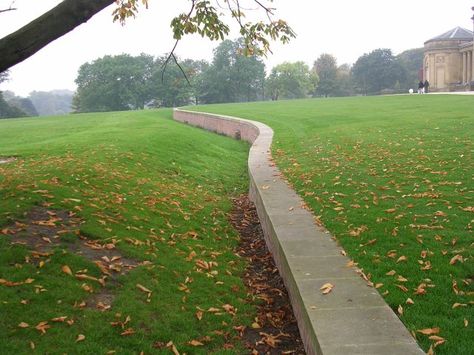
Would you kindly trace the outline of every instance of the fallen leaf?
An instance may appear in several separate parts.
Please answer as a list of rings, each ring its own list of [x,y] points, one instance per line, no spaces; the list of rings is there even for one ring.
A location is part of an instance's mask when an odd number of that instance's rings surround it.
[[[180,355],[180,354],[177,349],[175,345],[174,345],[172,341],[171,341],[166,344],[166,347],[172,351],[174,355]]]
[[[445,344],[445,339],[439,336],[433,335],[434,336],[430,336],[429,339],[435,341],[434,347],[436,348],[438,346],[443,344],[444,342]]]
[[[195,315],[196,315],[196,317],[199,321],[202,320],[203,316],[203,312],[199,310],[198,310]]]
[[[73,275],[72,271],[68,265],[63,265],[61,269],[62,271],[63,272],[71,276]]]
[[[232,315],[235,315],[236,314],[236,310],[233,306],[229,304],[226,304],[221,307],[228,313]]]
[[[145,287],[140,284],[136,284],[136,287],[140,290],[145,293],[151,294],[152,292],[152,291]]]
[[[120,334],[122,336],[128,336],[133,334],[136,332],[132,329],[134,328],[129,328],[127,329]]]
[[[440,328],[438,327],[434,327],[436,328],[428,328],[417,330],[417,332],[418,332],[425,335],[429,335],[438,334],[440,332]]]
[[[450,264],[453,265],[455,265],[458,261],[462,263],[464,262],[464,260],[462,256],[463,255],[458,254],[456,255],[450,260]]]
[[[400,305],[399,305],[397,310],[399,315],[403,315],[403,313],[404,311],[402,306]]]
[[[414,304],[414,302],[411,298],[407,298],[406,303],[409,304]]]
[[[204,344],[197,340],[192,340],[188,342],[189,345],[197,347],[195,346],[203,346]]]
[[[28,328],[29,326],[29,324],[25,322],[22,322],[18,324],[18,327],[23,328]]]
[[[399,257],[396,262],[398,263],[404,261],[408,260],[407,259],[407,257],[403,255]]]
[[[45,321],[43,321],[39,323],[34,327],[43,334],[45,334],[47,330],[48,329],[52,327]]]
[[[335,286],[330,283],[325,283],[324,285],[320,287],[320,290],[322,290],[322,294],[326,295],[327,294],[331,292],[334,287]]]
[[[56,322],[64,322],[66,320],[67,316],[60,316],[62,317],[58,317],[51,319],[51,321]]]
[[[85,335],[81,334],[79,334],[76,339],[76,342],[84,341],[85,339]]]

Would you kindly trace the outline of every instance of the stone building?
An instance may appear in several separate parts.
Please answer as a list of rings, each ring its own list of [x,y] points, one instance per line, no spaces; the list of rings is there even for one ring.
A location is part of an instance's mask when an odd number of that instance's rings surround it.
[[[423,79],[430,81],[430,91],[463,91],[474,90],[474,35],[472,31],[459,27],[453,29],[429,40],[424,43]]]

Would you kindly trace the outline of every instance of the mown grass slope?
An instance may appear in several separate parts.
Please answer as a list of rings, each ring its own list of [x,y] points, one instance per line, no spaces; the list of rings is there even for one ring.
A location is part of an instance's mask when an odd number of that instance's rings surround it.
[[[261,121],[271,126],[275,132],[272,153],[280,169],[313,211],[317,220],[324,224],[337,239],[411,331],[425,350],[433,347],[438,354],[470,354],[474,348],[473,288],[474,268],[473,252],[474,204],[474,96],[411,95],[406,96],[324,99],[204,106],[194,109],[203,111],[226,114]]]
[[[233,253],[238,238],[225,216],[231,206],[230,197],[247,191],[246,161],[248,149],[247,144],[173,122],[170,110],[77,115],[36,119],[0,120],[0,157],[16,157],[15,161],[0,165],[0,335],[1,352],[6,354],[36,352],[46,354],[93,354],[170,353],[175,345],[180,353],[239,353],[243,350],[233,327],[252,324],[255,311],[240,278],[244,263]],[[34,237],[42,247],[50,245],[49,249],[36,250],[21,241],[32,237],[25,234],[29,227],[57,231],[55,235],[37,233]],[[76,253],[79,241],[89,241],[92,248],[101,257],[98,261],[86,257],[89,252]],[[125,274],[106,268],[112,266],[124,271],[127,266],[121,259],[139,263]],[[46,214],[43,220],[31,220],[30,211],[40,209]],[[104,296],[104,303],[90,306],[97,294]],[[74,224],[66,226],[68,218],[75,220]]]

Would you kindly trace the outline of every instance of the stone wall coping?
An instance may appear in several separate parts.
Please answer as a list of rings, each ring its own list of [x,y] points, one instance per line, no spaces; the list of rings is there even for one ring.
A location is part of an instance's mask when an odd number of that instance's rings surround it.
[[[249,153],[248,164],[250,184],[249,189],[249,197],[255,204],[268,247],[272,254],[288,291],[300,332],[307,354],[343,355],[350,354],[400,354],[407,355],[424,353],[400,320],[373,287],[369,287],[335,241],[327,230],[315,224],[315,219],[311,212],[304,208],[304,202],[284,180],[271,158],[271,147],[274,131],[268,126],[259,122],[233,117],[179,109],[175,109],[173,115],[175,120],[222,134],[247,141],[252,144]],[[321,288],[326,282],[333,285],[332,291],[323,295]]]

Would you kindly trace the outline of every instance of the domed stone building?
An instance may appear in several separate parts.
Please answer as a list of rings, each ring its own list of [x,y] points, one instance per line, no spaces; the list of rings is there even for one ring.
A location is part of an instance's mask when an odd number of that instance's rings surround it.
[[[424,43],[423,79],[430,82],[429,91],[463,91],[474,90],[474,60],[473,56],[474,48],[474,35],[472,31],[459,27],[457,27],[451,30],[429,40]]]

